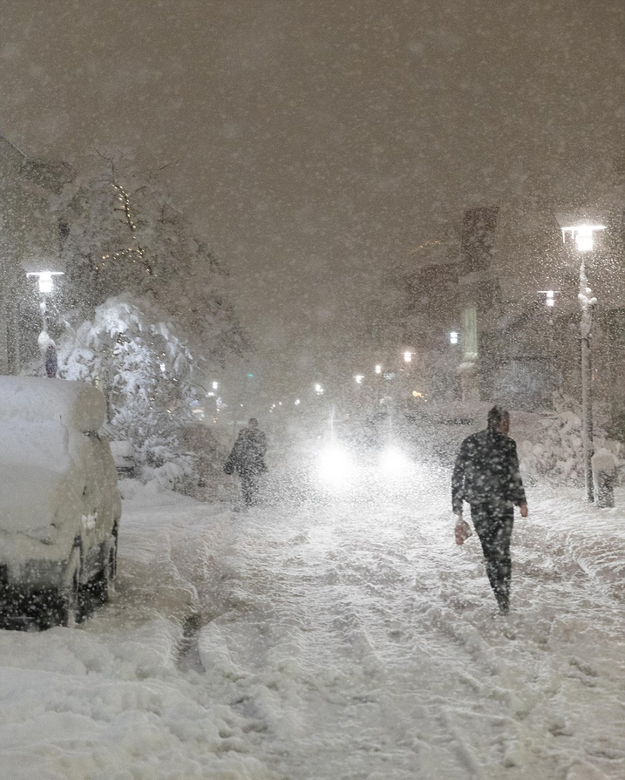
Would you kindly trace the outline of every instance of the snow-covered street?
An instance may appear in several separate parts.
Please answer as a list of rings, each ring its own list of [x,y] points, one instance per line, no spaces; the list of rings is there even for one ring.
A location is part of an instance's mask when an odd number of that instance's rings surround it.
[[[625,1],[292,0],[2,1],[0,33],[0,780],[625,780]]]
[[[239,515],[224,507],[138,488],[124,500],[118,598],[75,630],[56,628],[43,633],[0,632],[0,765],[7,780],[138,780],[162,778],[275,778],[327,780],[437,779],[594,780],[625,777],[625,644],[623,631],[625,580],[625,497],[619,496],[620,509],[599,510],[582,505],[577,492],[530,491],[530,518],[515,524],[512,612],[508,619],[497,616],[475,536],[461,548],[453,543],[447,474],[420,467],[412,495],[294,505],[275,503]]]

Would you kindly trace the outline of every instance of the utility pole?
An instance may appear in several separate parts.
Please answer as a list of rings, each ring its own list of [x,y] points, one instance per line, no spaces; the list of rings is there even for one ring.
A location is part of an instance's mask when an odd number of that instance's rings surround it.
[[[580,268],[580,285],[578,297],[581,305],[582,312],[580,325],[581,337],[581,370],[582,392],[582,435],[583,457],[586,491],[588,502],[594,502],[594,491],[592,467],[592,458],[594,454],[592,392],[592,321],[593,309],[597,302],[588,283],[586,275],[584,257],[582,256]]]

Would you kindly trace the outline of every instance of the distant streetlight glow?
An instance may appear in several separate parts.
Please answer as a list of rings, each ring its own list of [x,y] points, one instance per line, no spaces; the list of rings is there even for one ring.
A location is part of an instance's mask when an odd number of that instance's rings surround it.
[[[364,379],[364,375],[362,375],[358,374],[360,375],[355,375],[354,378],[357,384],[362,384],[362,383]]]
[[[294,403],[295,406],[300,405],[301,402],[300,399],[296,399]]]
[[[458,345],[459,336],[458,332],[454,331],[453,331],[449,333],[449,338],[450,344],[454,345]]]
[[[569,233],[575,242],[578,251],[583,252],[592,251],[594,247],[594,232],[605,230],[606,226],[587,224],[586,223],[574,226],[563,227],[562,230],[563,241],[566,241],[566,234]]]
[[[321,384],[317,383],[316,385],[315,383],[315,392],[318,394],[316,395],[321,395],[324,393],[324,389]]]
[[[381,374],[382,372],[382,366],[379,364],[378,363],[375,367],[375,373],[377,374]]]
[[[409,351],[405,351],[404,354],[404,360],[406,363],[410,363],[412,360],[412,353]]]
[[[542,290],[538,293],[545,295],[545,302],[548,307],[555,307],[555,294],[560,291],[548,290]]]
[[[212,381],[212,388],[213,390],[217,390],[218,388],[218,382],[214,381],[213,383]]]

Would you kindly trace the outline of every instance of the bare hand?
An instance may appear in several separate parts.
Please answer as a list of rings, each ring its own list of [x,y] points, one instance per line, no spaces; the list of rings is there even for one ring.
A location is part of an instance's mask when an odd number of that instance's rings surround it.
[[[455,536],[455,540],[458,545],[462,545],[471,534],[471,531],[467,523],[464,522],[461,515],[456,515]]]
[[[526,518],[528,515],[528,508],[527,504],[522,504],[521,503],[520,508],[521,517]]]

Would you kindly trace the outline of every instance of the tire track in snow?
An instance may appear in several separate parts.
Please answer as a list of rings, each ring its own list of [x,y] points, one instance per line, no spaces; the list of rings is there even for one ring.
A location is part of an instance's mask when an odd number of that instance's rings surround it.
[[[589,762],[610,779],[623,776],[623,740],[611,734],[596,748],[596,729],[584,727],[586,708],[603,724],[599,706],[610,686],[617,686],[605,705],[616,714],[625,670],[604,679],[609,658],[588,664],[583,656],[593,649],[585,634],[598,622],[602,642],[612,643],[619,606],[594,590],[592,580],[580,570],[561,534],[538,523],[517,524],[514,542],[513,607],[517,614],[507,623],[490,618],[495,608],[475,537],[461,550],[452,545],[446,486],[441,484],[426,506],[424,493],[411,504],[372,502],[258,510],[233,519],[233,537],[218,564],[219,574],[203,589],[212,623],[200,637],[198,652],[205,666],[222,676],[230,702],[250,720],[249,737],[254,748],[287,777],[316,778],[385,776],[452,780],[475,776],[487,780],[565,777],[569,768]],[[579,619],[571,619],[571,611],[582,605]]]

